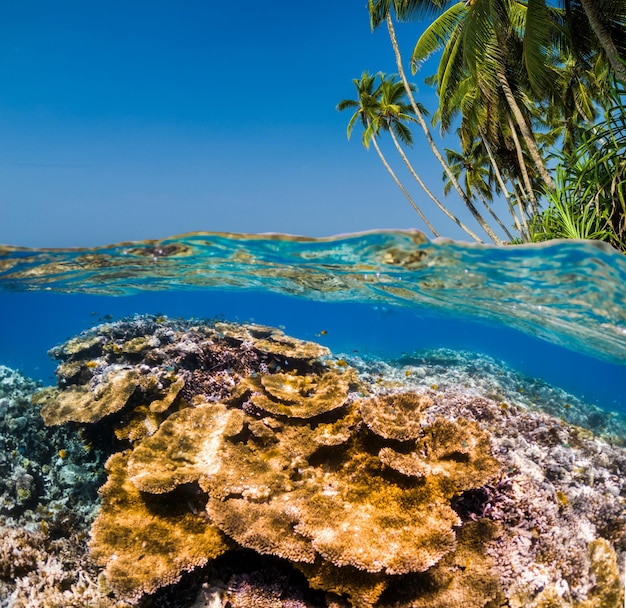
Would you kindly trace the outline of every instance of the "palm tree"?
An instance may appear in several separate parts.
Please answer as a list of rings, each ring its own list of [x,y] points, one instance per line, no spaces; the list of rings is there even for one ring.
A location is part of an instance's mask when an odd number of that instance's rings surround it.
[[[562,0],[568,15],[569,30],[574,43],[582,53],[588,52],[589,48],[599,47],[603,50],[618,79],[626,84],[626,4],[621,0]],[[585,17],[593,35],[591,36],[586,32],[585,23],[581,18],[581,12]]]
[[[526,15],[520,2],[516,0],[498,0],[496,4],[488,0],[475,0],[471,2],[458,2],[442,13],[424,32],[416,44],[411,61],[414,70],[434,52],[443,49],[436,78],[442,117],[452,112],[451,103],[457,96],[457,89],[460,85],[477,87],[485,98],[494,105],[500,97],[504,98],[536,167],[549,189],[554,189],[554,184],[540,153],[523,106],[519,102],[508,72],[508,46],[514,42]],[[521,71],[516,65],[515,74],[525,74],[529,88],[540,86],[551,79],[550,66],[541,62],[534,50],[545,37],[543,33],[526,46],[530,48],[523,53],[525,70]],[[495,11],[494,4],[499,5]]]
[[[487,210],[506,235],[511,242],[513,237],[489,204],[493,199],[493,191],[497,189],[494,181],[493,169],[490,165],[490,161],[479,139],[472,142],[469,148],[460,153],[446,147],[445,151],[448,163],[457,180],[463,179],[466,192],[469,198],[474,192],[481,201]],[[444,194],[448,194],[452,186],[444,171]]]
[[[373,29],[379,26],[382,22],[386,22],[396,61],[398,72],[418,123],[422,129],[433,154],[443,168],[458,194],[473,216],[494,243],[501,244],[502,242],[478,211],[459,184],[436,145],[433,139],[428,126],[415,100],[403,66],[403,62],[399,47],[391,14],[392,5],[396,14],[404,18],[423,12],[434,11],[441,8],[443,4],[436,0],[369,0],[369,7],[371,24]]]
[[[377,142],[377,138],[381,129],[380,98],[380,86],[376,85],[378,74],[372,76],[366,69],[360,79],[352,79],[357,91],[357,100],[346,99],[341,101],[336,107],[340,111],[351,109],[355,110],[348,123],[347,130],[347,136],[350,140],[355,123],[359,120],[364,128],[362,143],[367,150],[372,143],[383,164],[407,199],[435,237],[440,236],[408,193],[387,161]],[[396,130],[404,133],[404,137],[410,137],[410,131],[407,136],[404,126],[395,125]]]
[[[380,73],[381,82],[379,90],[380,94],[378,119],[384,129],[388,131],[397,150],[410,173],[424,191],[444,214],[453,221],[473,239],[480,243],[480,238],[458,218],[447,209],[423,182],[408,159],[400,143],[411,146],[413,141],[411,132],[406,123],[415,121],[411,105],[405,102],[406,92],[403,84],[396,75],[388,76]],[[427,111],[418,103],[419,110],[426,116]]]

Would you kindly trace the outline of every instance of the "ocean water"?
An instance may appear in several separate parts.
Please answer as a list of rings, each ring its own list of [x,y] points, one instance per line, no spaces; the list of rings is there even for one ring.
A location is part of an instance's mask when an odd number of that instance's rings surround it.
[[[383,231],[316,239],[290,236],[202,233],[88,249],[0,249],[0,608],[179,608],[265,606],[292,608],[545,607],[624,607],[626,534],[626,257],[601,243],[568,242],[501,248],[427,239],[419,232]]]
[[[91,249],[31,249],[7,246],[0,249],[0,362],[48,385],[54,382],[54,365],[46,351],[96,323],[140,313],[150,313],[174,317],[250,321],[279,327],[292,336],[322,343],[335,351],[394,360],[406,354],[442,347],[490,355],[529,377],[536,377],[609,411],[626,412],[626,257],[600,243],[571,241],[503,248],[444,241],[428,242],[421,233],[410,231],[384,231],[317,239],[276,234],[264,235],[197,233],[161,240],[126,243]]]

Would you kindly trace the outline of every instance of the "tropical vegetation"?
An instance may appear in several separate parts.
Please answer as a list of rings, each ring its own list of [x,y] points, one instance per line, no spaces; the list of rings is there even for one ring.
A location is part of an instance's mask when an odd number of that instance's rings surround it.
[[[395,181],[435,237],[444,232],[446,221],[453,221],[474,241],[519,243],[559,238],[587,238],[603,240],[626,253],[626,3],[622,0],[466,0],[456,3],[444,0],[368,0],[372,28],[386,25],[396,60],[397,75],[364,72],[355,82],[357,96],[338,103],[338,110],[354,110],[347,127],[349,138],[356,123],[363,127],[362,141],[366,148],[373,146]],[[396,26],[419,19],[429,19],[406,62],[413,75],[436,60],[436,70],[424,80],[436,89],[438,104],[431,116],[417,98],[417,89],[407,76],[405,61],[397,40]],[[414,129],[419,129],[443,170],[443,202],[424,182],[409,159]],[[413,198],[379,145],[382,137],[390,139],[400,160],[427,197]],[[440,149],[433,136],[433,128],[455,139],[456,145]],[[459,217],[463,205],[469,212],[473,225],[466,225]]]

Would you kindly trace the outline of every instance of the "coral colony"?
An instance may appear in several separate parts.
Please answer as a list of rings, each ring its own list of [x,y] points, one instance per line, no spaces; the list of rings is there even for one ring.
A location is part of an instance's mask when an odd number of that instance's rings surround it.
[[[624,602],[619,561],[626,552],[626,451],[605,419],[595,433],[538,408],[503,369],[480,377],[479,364],[456,355],[446,362],[444,351],[429,359],[407,359],[397,364],[335,357],[322,345],[294,339],[270,327],[143,316],[98,326],[50,351],[59,362],[57,386],[35,392],[30,407],[25,402],[36,389],[17,374],[2,367],[3,437],[22,428],[23,446],[4,445],[0,567],[0,606],[141,606],[335,608],[507,607],[618,607]],[[580,405],[552,393],[549,406],[575,417]]]

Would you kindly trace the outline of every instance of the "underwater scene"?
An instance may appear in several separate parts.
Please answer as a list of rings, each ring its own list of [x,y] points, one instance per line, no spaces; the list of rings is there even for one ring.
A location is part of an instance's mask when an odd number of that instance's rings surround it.
[[[552,241],[537,245],[497,247],[427,239],[418,231],[379,231],[319,238],[272,234],[194,233],[156,241],[138,241],[86,249],[35,249],[0,245],[0,607],[319,608],[559,608],[615,608],[624,606],[624,570],[626,563],[626,257],[599,241]]]

